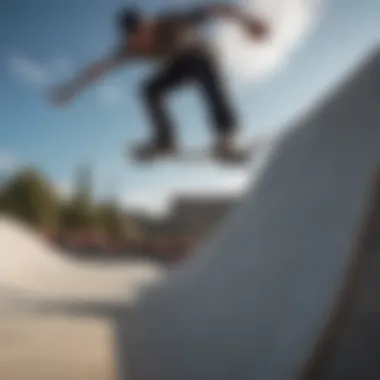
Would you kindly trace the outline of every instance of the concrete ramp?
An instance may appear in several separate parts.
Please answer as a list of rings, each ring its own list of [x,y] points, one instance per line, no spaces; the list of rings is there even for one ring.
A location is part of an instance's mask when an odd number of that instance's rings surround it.
[[[8,305],[8,309],[12,305],[28,310],[55,310],[75,312],[81,310],[87,313],[113,314],[116,307],[126,307],[132,305],[141,288],[153,284],[161,278],[164,273],[162,268],[152,262],[143,260],[127,264],[105,265],[94,263],[85,263],[67,257],[63,252],[49,244],[29,228],[17,221],[3,216],[0,220],[0,302]]]
[[[119,323],[119,342],[129,353],[129,366],[122,367],[120,377],[142,380],[213,380],[376,379],[380,378],[380,362],[377,357],[380,349],[380,285],[379,216],[377,204],[379,185],[378,175],[380,159],[380,49],[355,69],[341,85],[295,125],[280,135],[255,173],[255,179],[243,202],[208,244],[174,272],[161,287],[147,293],[134,314],[132,327]]]

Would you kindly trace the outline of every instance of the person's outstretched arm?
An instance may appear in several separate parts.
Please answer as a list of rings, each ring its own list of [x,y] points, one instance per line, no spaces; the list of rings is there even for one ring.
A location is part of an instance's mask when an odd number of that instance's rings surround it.
[[[217,3],[213,4],[209,4],[204,6],[200,6],[185,13],[183,18],[189,22],[201,23],[212,19],[223,18],[237,21],[252,37],[260,39],[266,37],[269,32],[269,27],[264,21],[259,18],[245,12],[237,5],[229,3]]]
[[[121,66],[121,65],[134,58],[134,54],[128,51],[126,52],[117,52],[116,54],[112,54],[90,64],[84,68],[68,83],[53,90],[52,97],[51,95],[52,101],[56,104],[61,104],[70,100],[91,84],[111,71]]]

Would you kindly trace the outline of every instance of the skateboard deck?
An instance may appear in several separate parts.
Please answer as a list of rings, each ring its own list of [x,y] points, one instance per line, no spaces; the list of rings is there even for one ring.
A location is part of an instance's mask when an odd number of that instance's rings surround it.
[[[174,152],[162,154],[148,159],[143,159],[137,156],[134,152],[134,147],[128,147],[126,153],[128,158],[137,163],[142,164],[150,164],[168,161],[174,161],[186,163],[194,163],[213,162],[222,164],[237,165],[243,165],[249,162],[253,152],[248,148],[240,148],[233,153],[223,157],[215,155],[211,149],[203,148],[183,148]]]

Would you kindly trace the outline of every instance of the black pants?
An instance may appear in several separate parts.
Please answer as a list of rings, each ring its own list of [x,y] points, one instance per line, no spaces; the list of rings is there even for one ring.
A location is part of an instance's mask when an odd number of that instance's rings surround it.
[[[217,65],[212,56],[207,50],[199,48],[195,48],[185,51],[153,77],[146,82],[143,87],[143,97],[154,128],[154,135],[157,143],[164,147],[175,142],[173,126],[165,108],[164,101],[164,97],[167,92],[186,82],[193,82],[199,85],[205,97],[214,127],[214,132],[219,136],[232,131],[236,126],[235,116],[218,71]]]

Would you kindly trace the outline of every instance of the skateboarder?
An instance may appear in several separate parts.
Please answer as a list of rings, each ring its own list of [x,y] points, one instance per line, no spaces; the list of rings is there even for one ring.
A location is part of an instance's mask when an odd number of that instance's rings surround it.
[[[210,47],[201,33],[201,26],[207,21],[217,18],[228,18],[237,22],[255,39],[263,39],[268,31],[264,23],[255,17],[249,16],[236,6],[229,4],[204,5],[190,10],[163,14],[152,18],[135,8],[124,9],[117,14],[117,21],[121,36],[121,45],[108,56],[84,68],[70,83],[55,90],[53,94],[53,101],[58,104],[68,101],[87,86],[111,70],[136,59],[152,60],[162,64],[157,72],[142,85],[142,96],[154,128],[153,139],[136,148],[136,154],[141,160],[172,153],[178,148],[173,126],[165,109],[163,100],[166,93],[180,85],[189,82],[197,83],[203,92],[213,121],[216,143],[213,150],[215,155],[221,157],[234,152],[234,142],[237,132],[237,122],[235,112],[222,81],[216,60]]]

